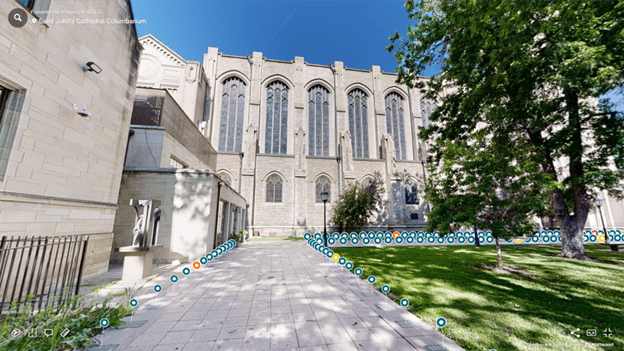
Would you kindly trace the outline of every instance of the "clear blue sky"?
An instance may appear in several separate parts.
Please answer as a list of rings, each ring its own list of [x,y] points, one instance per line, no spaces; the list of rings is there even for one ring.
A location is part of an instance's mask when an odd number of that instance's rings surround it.
[[[187,60],[194,60],[202,62],[208,46],[218,47],[221,53],[243,56],[259,50],[266,58],[290,61],[297,56],[303,56],[306,62],[316,64],[329,64],[340,60],[349,68],[370,69],[372,65],[379,65],[383,71],[395,72],[396,59],[384,49],[390,43],[388,39],[394,32],[405,33],[409,22],[402,0],[352,1],[277,1],[269,0],[243,1],[221,0],[141,0],[132,2],[135,18],[146,19],[147,24],[137,25],[138,35],[152,34]]]
[[[136,0],[132,2],[135,19],[146,19],[146,24],[137,25],[138,35],[152,34],[187,60],[203,61],[203,56],[209,46],[217,47],[224,54],[244,56],[258,50],[267,58],[289,61],[294,60],[295,56],[303,56],[306,62],[316,64],[328,64],[341,60],[349,68],[370,69],[372,65],[379,65],[383,71],[395,72],[396,59],[384,49],[390,43],[388,38],[397,30],[403,37],[410,22],[403,6],[404,0],[367,0],[351,1],[341,0],[291,1],[257,0],[246,1],[234,0]],[[617,110],[624,111],[624,100],[621,94],[609,95],[617,105]],[[428,76],[435,73],[433,68],[426,70],[423,75]]]

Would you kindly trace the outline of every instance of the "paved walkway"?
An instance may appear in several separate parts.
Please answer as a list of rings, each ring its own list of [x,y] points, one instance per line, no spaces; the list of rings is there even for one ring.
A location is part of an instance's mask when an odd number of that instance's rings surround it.
[[[94,350],[328,350],[334,351],[385,350],[455,351],[463,349],[411,314],[403,312],[403,308],[391,301],[337,264],[314,251],[304,242],[247,242],[197,270],[191,267],[192,273],[174,284],[169,281],[170,273],[148,283],[138,294],[139,305],[134,316],[126,318],[129,327],[122,329],[107,329],[103,335],[103,345],[90,348]],[[156,294],[152,287],[158,283],[164,289]],[[174,273],[183,278],[181,270],[188,265],[182,265]]]

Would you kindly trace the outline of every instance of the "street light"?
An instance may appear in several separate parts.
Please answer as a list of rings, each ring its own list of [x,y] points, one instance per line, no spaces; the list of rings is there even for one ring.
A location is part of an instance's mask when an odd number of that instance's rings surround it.
[[[323,234],[324,241],[324,245],[326,246],[328,245],[327,240],[328,240],[327,236],[326,221],[326,202],[327,202],[329,198],[329,194],[327,191],[323,190],[320,195],[324,205],[324,236]]]
[[[610,245],[611,251],[615,252],[619,251],[618,245],[616,245],[610,244],[609,238],[604,221],[601,208],[603,204],[603,199],[598,198],[596,199],[595,200],[595,204],[598,208],[598,210],[600,214],[602,224],[605,237],[605,244]]]

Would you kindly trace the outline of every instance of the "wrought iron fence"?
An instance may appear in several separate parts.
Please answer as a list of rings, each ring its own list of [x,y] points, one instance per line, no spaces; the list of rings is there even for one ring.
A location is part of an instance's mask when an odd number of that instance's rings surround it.
[[[0,242],[0,313],[9,307],[11,303],[20,303],[18,310],[23,309],[24,302],[28,301],[32,306],[34,310],[39,310],[51,304],[59,305],[72,296],[79,293],[79,289],[89,236],[87,235],[69,235],[67,236],[35,236],[13,237],[3,236]]]

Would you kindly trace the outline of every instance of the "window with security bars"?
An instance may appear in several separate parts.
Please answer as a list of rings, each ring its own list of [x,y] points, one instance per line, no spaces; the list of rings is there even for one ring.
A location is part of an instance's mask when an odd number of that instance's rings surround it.
[[[267,154],[287,154],[287,134],[288,112],[288,87],[280,81],[275,81],[269,85],[267,89],[266,112],[265,152]]]
[[[422,123],[424,128],[428,127],[430,124],[430,118],[436,107],[435,101],[431,99],[424,97],[422,97],[420,103],[421,112],[422,118]]]
[[[308,128],[309,138],[309,156],[328,156],[329,150],[329,91],[322,86],[318,85],[311,88],[308,92],[308,104],[309,124]]]
[[[219,152],[233,152],[240,153],[242,146],[244,115],[246,84],[239,78],[233,77],[226,80],[223,85],[220,126],[219,133]]]
[[[418,188],[417,184],[413,181],[412,180],[408,180],[405,185],[405,204],[419,204],[418,193]]]
[[[352,138],[352,153],[354,158],[369,158],[368,137],[367,104],[367,96],[365,92],[359,89],[354,89],[348,93],[348,112],[349,128]]]
[[[393,136],[396,155],[397,160],[406,160],[406,148],[404,124],[404,119],[403,98],[396,93],[391,93],[386,96],[385,101],[386,119],[387,133]]]
[[[276,175],[271,175],[267,181],[266,188],[266,202],[272,202],[277,203],[282,202],[282,181],[280,177]]]
[[[331,185],[328,178],[324,176],[322,176],[317,180],[316,185],[315,194],[316,192],[316,203],[322,203],[321,192],[325,191],[330,195],[328,199],[328,202],[330,202],[331,196]]]

